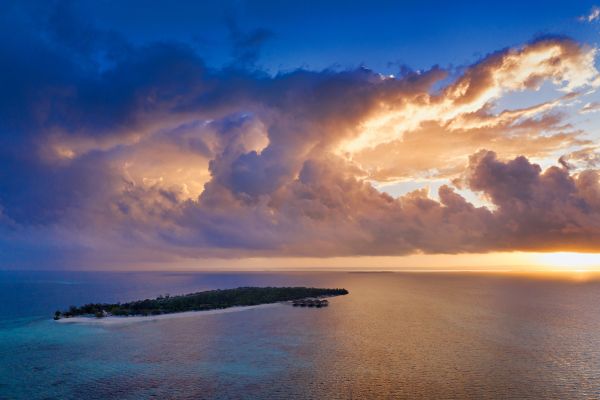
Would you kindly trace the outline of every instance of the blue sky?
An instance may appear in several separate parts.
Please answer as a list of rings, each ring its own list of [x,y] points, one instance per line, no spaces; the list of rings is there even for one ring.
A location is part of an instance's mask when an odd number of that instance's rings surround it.
[[[78,13],[102,27],[119,31],[131,40],[141,43],[158,40],[176,40],[192,43],[208,62],[218,67],[231,61],[231,53],[229,21],[233,20],[242,32],[249,33],[259,29],[267,30],[271,35],[265,39],[259,64],[273,73],[305,66],[315,70],[334,66],[353,67],[362,64],[384,73],[397,73],[399,63],[414,69],[424,69],[436,64],[444,66],[470,64],[489,52],[509,46],[519,45],[542,35],[565,35],[593,44],[597,43],[598,26],[579,23],[578,17],[589,13],[595,3],[588,1],[379,1],[359,2],[337,1],[232,1],[208,2],[182,1],[121,1],[77,1],[74,7]]]
[[[305,2],[228,1],[216,2],[152,1],[29,1],[0,3],[0,183],[0,268],[139,268],[144,265],[198,265],[214,259],[219,266],[234,260],[321,260],[384,257],[400,260],[417,255],[441,255],[449,260],[464,254],[570,251],[600,253],[600,170],[598,38],[600,34],[600,11],[593,2],[423,2]]]

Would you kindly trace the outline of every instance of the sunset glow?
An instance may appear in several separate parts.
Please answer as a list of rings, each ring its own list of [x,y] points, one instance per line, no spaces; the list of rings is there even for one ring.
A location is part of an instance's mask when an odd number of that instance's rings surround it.
[[[513,268],[594,269],[600,267],[595,252],[600,252],[600,112],[600,76],[595,18],[579,18],[593,6],[562,17],[560,31],[538,36],[555,26],[544,19],[521,26],[524,31],[508,39],[494,34],[486,42],[471,33],[449,50],[434,40],[399,42],[410,34],[371,38],[371,46],[357,47],[342,34],[323,31],[332,22],[323,20],[314,33],[319,38],[337,36],[333,48],[303,52],[297,35],[274,22],[280,18],[255,19],[241,5],[237,16],[216,6],[228,22],[207,17],[208,31],[196,32],[202,24],[190,24],[184,29],[157,18],[169,35],[151,34],[144,27],[118,22],[91,1],[77,5],[60,2],[60,6],[13,3],[4,10],[6,37],[20,37],[14,48],[6,40],[0,51],[7,66],[0,79],[11,100],[1,103],[0,214],[0,256],[4,268],[80,268],[105,269],[261,267],[268,268],[392,268]]]
[[[548,268],[569,271],[577,271],[600,270],[600,254],[589,253],[556,252],[558,253],[547,253],[536,256],[540,265],[550,267]]]

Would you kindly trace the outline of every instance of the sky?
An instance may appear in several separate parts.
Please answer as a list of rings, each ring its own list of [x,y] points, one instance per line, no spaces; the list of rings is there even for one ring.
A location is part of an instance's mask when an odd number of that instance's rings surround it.
[[[600,35],[600,4],[584,1],[495,2],[381,1],[283,1],[8,1],[0,3],[0,230],[0,269],[283,269],[306,268],[393,269],[600,268],[600,110],[598,46]]]

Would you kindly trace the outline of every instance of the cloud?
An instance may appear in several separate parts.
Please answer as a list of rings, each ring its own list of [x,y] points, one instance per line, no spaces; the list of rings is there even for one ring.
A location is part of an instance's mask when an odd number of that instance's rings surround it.
[[[580,112],[583,113],[591,113],[595,112],[600,111],[600,103],[596,102],[589,102],[591,103],[587,103],[581,108]]]
[[[552,166],[543,172],[539,166],[531,163],[524,157],[518,157],[507,162],[498,161],[494,152],[484,152],[472,156],[468,173],[467,184],[471,189],[483,192],[498,209],[493,213],[498,225],[494,229],[499,240],[498,247],[513,248],[525,250],[548,250],[559,246],[564,249],[598,251],[596,243],[599,232],[596,224],[600,221],[600,187],[597,170],[586,170],[576,175],[570,175],[567,169]]]
[[[368,148],[402,139],[404,133],[418,129],[423,123],[435,121],[451,130],[477,126],[477,113],[483,111],[494,101],[508,93],[539,89],[542,83],[550,81],[561,90],[568,93],[579,88],[599,85],[598,72],[594,66],[595,49],[582,47],[570,40],[562,38],[545,38],[518,49],[508,49],[489,55],[478,63],[467,68],[460,78],[437,93],[421,92],[412,97],[406,95],[397,97],[398,93],[393,93],[391,97],[379,99],[379,109],[369,118],[362,122],[361,131],[342,146],[341,151],[353,154]],[[482,125],[504,122],[518,119],[525,111],[529,111],[530,115],[548,108],[522,110],[516,114],[507,113],[504,119],[492,118],[485,114],[479,115],[487,120],[478,122]],[[470,117],[470,121],[465,121],[465,116]]]
[[[590,23],[596,21],[600,18],[600,8],[596,6],[594,6],[590,11],[590,13],[579,17],[579,21],[583,22],[587,22]]]
[[[239,28],[238,24],[233,16],[228,16],[226,20],[230,35],[230,38],[233,44],[232,54],[234,59],[234,64],[243,67],[253,67],[259,58],[261,48],[264,44],[266,42],[274,36],[273,32],[266,29],[260,28],[248,32],[244,32]]]
[[[551,167],[545,171],[522,156],[502,162],[493,152],[481,151],[471,157],[463,182],[465,186],[486,196],[494,208],[476,207],[446,184],[439,189],[439,201],[431,199],[425,190],[418,190],[398,198],[392,198],[353,176],[344,166],[345,160],[305,160],[298,177],[268,196],[237,195],[222,185],[215,185],[203,193],[199,201],[179,201],[156,189],[131,188],[120,196],[110,217],[102,221],[105,232],[118,232],[117,237],[123,237],[119,248],[122,259],[149,261],[161,253],[160,258],[178,257],[307,256],[400,255],[418,253],[452,253],[523,250],[562,250],[595,251],[600,237],[600,190],[597,171],[587,170],[572,176],[566,169]],[[103,235],[100,244],[93,241],[95,249],[104,246],[114,250],[114,242]],[[132,248],[123,247],[123,243],[133,244]],[[140,246],[150,251],[140,253]]]
[[[587,169],[596,169],[600,164],[600,156],[597,146],[588,146],[564,155],[559,158],[559,162],[565,169],[580,171]]]
[[[498,51],[467,67],[453,82],[442,84],[449,72],[437,67],[391,79],[368,69],[309,71],[303,69],[270,76],[256,68],[259,47],[268,36],[258,31],[248,34],[233,29],[234,51],[240,62],[223,69],[211,69],[191,47],[169,42],[134,45],[115,33],[101,31],[63,11],[43,13],[34,18],[14,8],[0,22],[0,62],[5,66],[0,82],[6,89],[0,100],[0,256],[7,265],[32,265],[52,259],[60,267],[169,261],[198,257],[393,255],[528,249],[596,249],[600,206],[593,140],[570,123],[567,111],[598,85],[598,72],[594,65],[596,50],[566,38],[548,37],[517,48]],[[423,189],[395,198],[379,191],[370,182],[429,177],[448,180],[435,197]],[[498,104],[509,94],[538,91],[543,85],[553,87],[553,98],[525,107],[502,110]],[[451,182],[486,198],[491,207],[477,207],[461,196]],[[561,153],[560,165],[544,171],[530,160],[550,157]]]

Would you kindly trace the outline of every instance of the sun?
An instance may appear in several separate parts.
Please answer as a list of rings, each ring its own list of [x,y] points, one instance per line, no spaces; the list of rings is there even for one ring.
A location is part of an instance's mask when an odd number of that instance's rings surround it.
[[[554,253],[542,253],[537,255],[536,258],[537,263],[542,266],[554,269],[563,269],[573,271],[582,271],[582,272],[591,270],[600,269],[600,253],[587,253],[565,252],[558,252]]]

